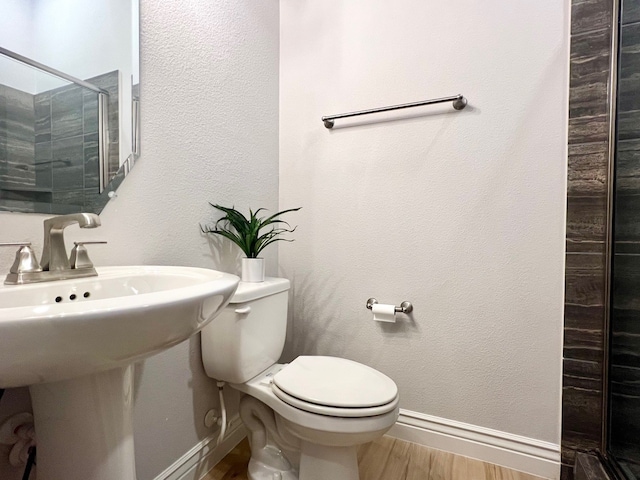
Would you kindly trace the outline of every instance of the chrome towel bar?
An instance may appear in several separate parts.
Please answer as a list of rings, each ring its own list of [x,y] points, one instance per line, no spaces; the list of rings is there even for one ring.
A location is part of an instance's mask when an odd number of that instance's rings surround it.
[[[453,108],[456,110],[463,110],[467,104],[466,98],[461,93],[459,95],[409,103],[371,109],[328,116],[323,116],[322,119],[324,126],[328,129],[333,128],[335,119],[345,118],[350,117],[382,112],[408,108],[448,102],[453,102]]]

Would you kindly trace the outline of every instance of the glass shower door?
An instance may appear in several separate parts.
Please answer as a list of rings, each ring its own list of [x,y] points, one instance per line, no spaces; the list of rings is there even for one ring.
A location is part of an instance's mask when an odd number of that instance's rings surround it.
[[[612,287],[611,295],[609,359],[609,423],[608,456],[617,464],[619,472],[630,480],[640,480],[640,0],[622,0],[621,11],[617,95],[617,126],[615,178]]]

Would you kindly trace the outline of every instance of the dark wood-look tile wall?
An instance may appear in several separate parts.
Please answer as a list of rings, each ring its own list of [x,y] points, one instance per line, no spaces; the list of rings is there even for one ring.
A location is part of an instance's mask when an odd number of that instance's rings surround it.
[[[96,93],[75,85],[69,85],[33,95],[0,86],[0,110],[0,182],[28,186],[32,189],[19,194],[15,192],[0,192],[1,210],[51,212],[50,203],[57,204],[56,211],[63,213],[72,213],[94,208],[98,205],[104,206],[108,198],[98,193],[99,170],[98,161],[98,99]],[[87,80],[109,92],[109,170],[114,176],[119,166],[119,71],[113,71]],[[28,161],[28,165],[10,169],[17,161]],[[5,141],[7,136],[17,138],[9,142]],[[16,106],[26,107],[16,113]],[[17,118],[21,119],[18,126],[14,128]]]
[[[594,450],[600,446],[603,381],[602,369],[603,365],[605,263],[609,135],[609,93],[612,5],[612,0],[572,0],[571,32],[568,153],[567,215],[565,291],[562,450],[561,478],[572,479],[576,452]]]
[[[621,22],[623,25],[640,21],[640,3],[633,1],[623,3],[621,10]]]
[[[612,8],[612,3],[601,0],[573,0],[571,8],[571,33],[574,35],[595,30],[608,28],[611,26]]]
[[[611,34],[610,29],[605,29],[573,35],[571,39],[570,72],[570,102],[569,106],[570,118],[578,118],[593,117],[607,114],[608,100],[608,91],[607,87],[610,73],[610,54]]]
[[[34,114],[31,94],[0,84],[0,161],[3,165],[0,175],[0,185],[6,188],[24,188],[35,185],[34,145],[32,140],[34,133]]]
[[[564,363],[562,439],[562,463],[573,467],[576,451],[592,451],[599,447],[601,437],[600,422],[602,407],[602,367],[600,362],[595,362],[576,360],[565,358]]]
[[[612,410],[618,413],[612,416],[611,430],[613,446],[616,451],[622,451],[629,450],[634,451],[634,456],[637,456],[638,432],[640,432],[640,368],[631,366],[613,365],[611,372],[611,396]]]
[[[618,141],[616,159],[616,179],[615,222],[615,250],[616,254],[640,253],[640,224],[637,205],[640,194],[640,139]]]
[[[568,253],[566,257],[565,288],[565,296],[564,355],[565,359],[581,360],[592,362],[601,362],[603,347],[604,291],[604,282],[603,271],[605,267],[605,258],[603,254],[572,254]]]
[[[52,141],[62,140],[81,135],[83,131],[83,88],[75,85],[71,85],[59,88],[51,92],[51,131]]]
[[[606,229],[606,199],[608,136],[609,121],[607,100],[612,1],[591,0],[572,2],[572,21],[567,222],[567,246],[562,455],[562,478],[571,478],[570,467],[576,452],[594,450],[600,447],[602,435],[600,423],[602,417],[604,314],[604,236]],[[624,0],[621,14],[620,70],[618,80],[618,98],[614,265],[611,360],[611,403],[613,412],[618,411],[612,418],[611,431],[617,448],[621,450],[636,448],[640,430],[640,356],[640,305],[636,294],[640,288],[640,214],[640,134],[636,131],[640,120],[640,2]]]
[[[640,366],[640,275],[640,195],[640,133],[637,127],[640,122],[640,23],[640,2],[636,0],[623,0],[622,5],[622,25],[620,29],[620,53],[618,79],[618,119],[615,197],[615,231],[612,296],[610,367],[610,447],[615,457],[629,468],[640,472],[640,467],[637,463],[640,444]]]

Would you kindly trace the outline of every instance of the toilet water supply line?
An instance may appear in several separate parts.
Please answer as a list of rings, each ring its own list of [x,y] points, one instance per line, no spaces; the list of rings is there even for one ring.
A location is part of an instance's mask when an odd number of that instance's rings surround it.
[[[219,400],[221,413],[221,417],[220,421],[221,427],[216,444],[218,447],[222,442],[226,433],[227,425],[227,419],[226,408],[224,399],[223,390],[225,383],[224,381],[217,381],[218,392],[219,396]]]

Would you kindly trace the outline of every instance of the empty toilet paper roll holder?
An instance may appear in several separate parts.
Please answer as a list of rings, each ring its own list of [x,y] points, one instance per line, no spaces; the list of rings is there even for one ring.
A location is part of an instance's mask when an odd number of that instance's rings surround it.
[[[407,301],[403,301],[399,307],[395,305],[395,312],[399,313],[410,314],[413,310],[413,305]],[[379,303],[377,299],[373,298],[369,298],[366,303],[366,308],[371,310],[374,305]]]

